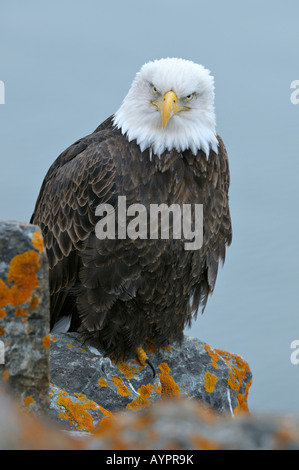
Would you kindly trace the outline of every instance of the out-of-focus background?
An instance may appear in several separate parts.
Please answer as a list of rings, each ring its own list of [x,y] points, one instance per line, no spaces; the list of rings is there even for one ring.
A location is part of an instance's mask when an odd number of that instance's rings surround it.
[[[0,79],[5,85],[5,104],[0,104],[0,220],[29,221],[45,173],[58,154],[79,138],[91,132],[119,107],[136,73],[143,63],[153,59],[169,56],[186,58],[202,64],[210,69],[215,78],[217,129],[226,144],[230,160],[231,178],[230,201],[234,235],[224,268],[220,270],[215,291],[204,312],[186,333],[198,337],[213,347],[239,354],[247,360],[253,372],[253,384],[249,394],[250,411],[299,412],[299,366],[291,363],[291,342],[299,338],[298,294],[299,164],[299,106],[291,103],[291,82],[299,78],[298,56],[299,32],[299,4],[297,0],[278,1],[200,0],[153,0],[149,1],[133,0],[106,2],[95,0],[53,0],[49,2],[37,0],[12,0],[0,4]]]

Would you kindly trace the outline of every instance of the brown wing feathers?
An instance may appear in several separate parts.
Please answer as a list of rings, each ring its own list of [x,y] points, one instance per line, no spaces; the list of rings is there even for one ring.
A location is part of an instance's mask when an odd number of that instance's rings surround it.
[[[76,142],[58,157],[45,177],[31,222],[41,227],[49,259],[51,299],[51,325],[62,315],[72,313],[74,318],[73,327],[93,333],[104,350],[123,357],[131,353],[148,338],[158,347],[181,340],[184,327],[201,306],[205,305],[208,295],[214,289],[219,261],[225,259],[225,248],[231,241],[231,226],[228,201],[229,173],[226,151],[220,137],[218,155],[211,151],[209,160],[201,151],[195,158],[189,150],[180,155],[175,151],[167,152],[159,158],[153,155],[151,160],[148,150],[141,152],[135,141],[130,143],[121,133],[113,128],[109,118],[92,134]],[[118,196],[126,196],[127,204],[140,203],[149,209],[151,203],[204,204],[204,242],[202,248],[193,252],[184,250],[182,240],[152,240],[148,239],[100,240],[95,236],[95,226],[99,219],[95,214],[96,207],[101,203],[110,203],[116,208]]]

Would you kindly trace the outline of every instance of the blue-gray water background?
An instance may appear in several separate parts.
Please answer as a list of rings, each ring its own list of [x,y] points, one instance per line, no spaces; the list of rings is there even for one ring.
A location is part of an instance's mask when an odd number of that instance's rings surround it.
[[[226,265],[220,271],[215,291],[205,311],[187,332],[205,341],[213,347],[240,354],[248,361],[253,373],[253,384],[248,398],[251,411],[299,412],[299,366],[290,364],[291,342],[299,337],[298,292],[298,234],[299,106],[290,102],[290,83],[299,78],[299,1],[253,0],[248,1],[230,0],[162,0],[133,0],[106,2],[95,0],[26,0],[11,0],[0,4],[0,78],[5,84],[5,104],[0,106],[0,219],[29,221],[42,180],[50,165],[62,150],[79,138],[91,132],[107,117],[116,111],[125,95],[136,72],[145,61],[168,56],[183,57],[205,65],[215,77],[217,129],[226,144],[230,160],[231,178],[230,200],[234,234],[232,246],[228,249]]]

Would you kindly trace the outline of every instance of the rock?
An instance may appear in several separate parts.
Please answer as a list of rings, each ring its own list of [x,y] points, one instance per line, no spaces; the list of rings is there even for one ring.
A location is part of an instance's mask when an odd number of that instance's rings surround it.
[[[0,450],[7,450],[71,450],[79,448],[76,440],[71,439],[56,426],[43,416],[43,419],[35,413],[28,412],[28,410],[12,399],[11,391],[2,385],[0,388]]]
[[[135,452],[134,455],[152,459],[158,458],[156,450],[160,450],[159,455],[170,454],[184,455],[179,452],[186,450],[188,455],[193,455],[193,463],[200,463],[201,455],[193,450],[299,450],[299,418],[295,416],[272,416],[240,414],[234,418],[217,414],[208,407],[201,404],[195,399],[178,399],[158,401],[136,413],[132,411],[118,412],[112,417],[107,417],[93,433],[68,432],[62,431],[58,424],[45,419],[37,418],[19,407],[0,389],[0,450],[106,450],[96,455],[100,463],[106,463],[108,458],[131,454],[121,454],[116,450],[153,450],[147,454]]]
[[[38,227],[29,224],[14,222],[0,222],[0,337],[1,345],[4,356],[0,362],[0,382],[4,381],[19,402],[37,413],[47,413],[49,409],[49,348],[50,344],[49,331],[49,303],[48,266],[42,238]]]
[[[118,410],[130,410],[135,412],[148,407],[155,401],[183,397],[195,398],[211,407],[219,413],[233,416],[242,412],[248,412],[247,399],[249,388],[251,384],[251,372],[246,362],[239,356],[219,350],[214,350],[200,340],[186,336],[181,347],[172,346],[164,350],[156,351],[146,350],[147,354],[157,371],[157,376],[153,378],[152,370],[148,366],[142,367],[134,358],[127,362],[119,361],[118,363],[106,357],[91,344],[83,341],[77,333],[60,333],[55,336],[51,335],[50,366],[52,386],[50,396],[50,412],[52,417],[65,424],[67,428],[83,431],[93,431],[102,420],[109,418]]]
[[[186,450],[191,454],[190,450],[299,450],[298,417],[266,416],[250,416],[246,414],[241,414],[234,418],[217,414],[211,409],[195,400],[181,399],[155,403],[150,407],[137,414],[129,413],[118,413],[114,419],[106,419],[95,432],[87,438],[84,444],[88,449],[101,450],[107,449],[138,450],[166,449],[179,451]],[[201,464],[200,455],[194,454],[194,462]]]
[[[83,342],[78,333],[49,335],[49,306],[48,265],[41,235],[37,226],[15,222],[0,222],[0,448],[7,449],[116,449],[120,446],[125,449],[170,448],[175,449],[220,448],[277,445],[273,436],[276,431],[284,445],[297,446],[297,438],[288,424],[282,429],[273,421],[266,430],[260,422],[254,427],[248,417],[243,421],[231,420],[238,415],[248,415],[247,398],[251,382],[251,373],[248,365],[240,356],[214,349],[197,339],[186,336],[180,348],[175,345],[155,352],[151,347],[146,351],[157,373],[154,378],[150,366],[142,367],[134,357],[125,362],[106,357],[90,341]],[[37,418],[37,414],[47,415],[47,420]]]

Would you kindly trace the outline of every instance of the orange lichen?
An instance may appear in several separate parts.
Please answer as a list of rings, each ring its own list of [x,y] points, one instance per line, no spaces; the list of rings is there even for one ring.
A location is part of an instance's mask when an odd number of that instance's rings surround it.
[[[119,360],[117,366],[118,364],[118,369],[123,373],[126,379],[131,379],[133,378],[133,374],[138,372],[139,370],[140,369],[132,366],[130,366],[121,360]]]
[[[196,434],[193,439],[194,444],[196,448],[196,449],[201,450],[209,450],[207,451],[214,450],[219,450],[221,449],[219,445],[219,444],[214,441],[212,441],[198,434]]]
[[[10,290],[8,286],[6,285],[2,279],[0,279],[0,307],[5,307],[10,301]]]
[[[180,389],[178,385],[176,383],[171,375],[169,375],[169,374],[171,370],[166,362],[162,363],[158,366],[161,372],[161,373],[158,374],[160,379],[161,387],[161,395],[162,399],[166,399],[172,397],[176,397],[177,399],[180,395]]]
[[[53,338],[51,338],[53,342],[56,342],[57,340],[58,339],[54,336],[51,337]]]
[[[59,417],[64,420],[69,420],[70,424],[74,426],[78,430],[94,431],[93,417],[91,415],[87,410],[96,410],[100,408],[96,403],[92,401],[87,399],[84,395],[80,394],[74,394],[81,402],[74,402],[66,395],[69,395],[65,392],[60,391],[57,401],[57,404],[65,409],[65,411],[59,413]]]
[[[26,251],[28,252],[17,255],[11,260],[7,277],[7,281],[13,285],[10,290],[10,302],[12,306],[20,305],[26,303],[31,298],[33,289],[35,289],[39,284],[36,273],[40,267],[39,260],[39,256],[37,252],[33,250]]]
[[[49,334],[45,335],[42,339],[42,343],[44,348],[46,348],[46,349],[50,347],[50,335]]]
[[[117,376],[112,376],[112,380],[114,384],[117,388],[117,393],[122,396],[124,397],[126,396],[130,396],[131,394],[131,393],[123,382],[121,378]]]
[[[5,332],[5,328],[6,327],[2,326],[0,328],[0,336],[3,336]]]
[[[142,370],[143,366],[141,366],[137,358],[136,357],[133,361],[134,363],[138,362],[138,367],[133,366],[128,364],[121,360],[120,358],[118,361],[116,357],[113,353],[109,355],[110,361],[111,359],[112,364],[116,364],[117,363],[118,368],[124,375],[126,379],[131,379],[133,378],[133,374],[138,372]]]
[[[102,387],[107,387],[108,385],[108,384],[105,380],[105,379],[101,377],[98,381],[98,384]]]
[[[33,296],[30,301],[29,304],[29,309],[31,310],[35,310],[37,307],[39,303],[39,301],[37,297]]]
[[[235,355],[233,355],[225,351],[216,350],[217,353],[220,354],[230,368],[229,376],[228,380],[228,384],[233,391],[238,392],[239,391],[244,379],[246,378],[247,372],[251,372],[250,371],[249,367],[242,357]]]
[[[42,253],[44,250],[44,242],[40,231],[38,231],[34,233],[32,237],[32,244],[36,249]]]
[[[110,424],[111,418],[104,416],[101,420],[100,425],[103,426],[107,426],[105,425]]]
[[[198,417],[198,420],[204,423],[209,424],[215,423],[217,419],[217,415],[214,409],[207,405],[203,403],[198,403],[195,409],[196,416]]]
[[[228,384],[234,392],[239,392],[245,378],[250,371],[249,367],[245,360],[240,356],[229,353],[225,351],[215,350],[224,360],[230,369],[229,373]],[[243,412],[247,412],[248,408],[246,402],[248,396],[248,392],[251,385],[251,380],[246,386],[245,395],[239,394],[238,397],[238,401],[239,403],[235,410],[237,414],[238,413]]]
[[[103,409],[103,412],[110,413],[103,417],[100,423],[95,430],[94,435],[98,438],[104,437],[105,439],[108,434],[110,439],[109,445],[105,446],[106,450],[119,450],[128,449],[128,444],[127,440],[123,438],[121,431],[121,426],[117,425],[113,416],[110,412],[107,412],[107,410]]]
[[[5,382],[9,380],[9,372],[10,371],[6,370],[4,371],[3,372],[3,382]]]
[[[296,443],[298,447],[299,440],[299,436],[298,427],[295,429],[285,427],[285,423],[281,423],[281,427],[278,431],[273,433],[273,439],[275,443],[274,450],[281,450],[284,448],[288,448],[288,444],[292,443]]]
[[[15,316],[24,317],[29,309],[17,307],[22,305],[32,298],[32,291],[38,286],[39,282],[37,276],[37,272],[40,267],[39,260],[39,256],[37,252],[33,250],[28,251],[17,255],[11,260],[7,276],[7,283],[12,285],[10,287],[0,278],[0,307],[4,307],[9,304],[16,308],[15,312]],[[1,319],[5,316],[3,312],[6,312],[1,308]]]
[[[205,344],[204,348],[207,353],[208,351],[208,353],[212,360],[212,367],[217,370],[218,366],[217,363],[220,359],[219,355],[212,349],[209,345]]]
[[[142,385],[137,391],[139,395],[136,399],[127,404],[126,408],[129,409],[133,411],[137,411],[142,408],[145,408],[151,405],[151,401],[149,400],[148,399],[150,395],[154,389],[154,387],[150,383],[146,385]]]
[[[115,443],[117,449],[119,450],[123,448],[123,444],[119,440],[117,434],[118,430],[115,429],[115,422],[113,415],[110,416],[112,417],[106,416],[104,415],[101,420],[98,424],[95,430],[94,434],[98,437],[104,436],[108,433],[112,433],[113,435],[113,440]]]
[[[34,400],[32,396],[27,396],[24,401],[24,405],[27,407],[29,407],[33,402],[34,404]]]
[[[246,384],[245,394],[238,394],[237,396],[238,404],[236,408],[234,410],[235,414],[242,414],[244,413],[249,414],[249,411],[247,403],[249,389],[252,384],[252,380]]]
[[[214,375],[208,372],[206,372],[204,380],[205,380],[204,387],[207,393],[213,393],[215,386],[217,382],[217,377]]]
[[[14,314],[16,315],[14,316],[21,317],[25,317],[26,313],[27,315],[28,309],[18,308],[16,308]]]
[[[7,315],[5,310],[1,308],[0,309],[0,319],[2,319],[6,317]]]
[[[108,418],[112,418],[113,416],[113,414],[108,410],[107,410],[101,406],[99,404],[99,408],[103,415]]]

